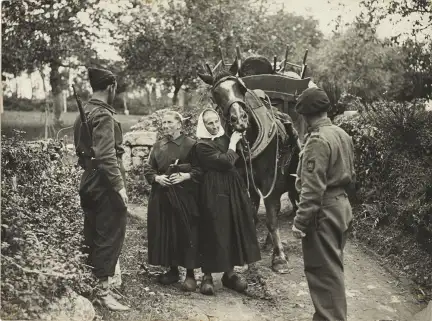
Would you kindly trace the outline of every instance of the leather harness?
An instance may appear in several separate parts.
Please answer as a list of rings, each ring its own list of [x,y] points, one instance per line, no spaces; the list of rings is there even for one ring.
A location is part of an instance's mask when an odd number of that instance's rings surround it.
[[[271,110],[271,104],[269,99],[265,92],[259,89],[253,90],[247,89],[242,80],[232,76],[228,76],[220,79],[213,87],[212,92],[222,82],[229,80],[234,80],[240,84],[245,90],[244,100],[236,97],[229,100],[221,107],[224,119],[226,120],[226,116],[233,103],[238,103],[244,106],[246,111],[254,120],[258,129],[257,137],[250,149],[250,153],[247,157],[253,160],[263,152],[275,136],[277,132],[284,142],[288,139],[288,135],[284,126],[274,115]],[[269,107],[263,102],[267,100]]]
[[[279,143],[280,137],[284,143],[288,140],[288,135],[284,126],[275,116],[273,112],[270,100],[266,94],[261,89],[249,90],[241,79],[233,76],[228,76],[222,78],[215,83],[212,88],[212,94],[216,87],[222,82],[230,79],[236,81],[245,90],[244,100],[236,97],[225,102],[224,106],[220,106],[222,110],[222,116],[226,121],[226,115],[234,102],[243,105],[247,114],[253,118],[258,128],[258,136],[250,149],[248,141],[246,143],[248,150],[248,155],[245,157],[242,149],[241,151],[246,167],[248,161],[250,166],[250,175],[254,188],[260,196],[264,199],[271,195],[275,186],[278,170],[279,148]],[[272,184],[266,195],[263,195],[256,185],[254,180],[252,160],[262,153],[268,146],[276,135],[276,145],[275,166]],[[249,191],[249,174],[247,174],[247,186]],[[268,101],[268,107],[266,106],[265,101]]]

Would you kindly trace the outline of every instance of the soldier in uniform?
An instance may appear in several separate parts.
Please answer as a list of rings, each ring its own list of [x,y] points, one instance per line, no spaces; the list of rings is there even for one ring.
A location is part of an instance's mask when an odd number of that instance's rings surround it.
[[[77,154],[79,158],[78,163],[84,170],[81,180],[79,191],[82,207],[84,211],[84,243],[88,252],[88,260],[93,269],[93,273],[99,281],[97,297],[100,303],[112,310],[119,311],[130,309],[116,300],[120,297],[110,289],[109,278],[114,276],[116,264],[119,257],[125,236],[127,215],[127,204],[128,200],[125,187],[125,178],[124,169],[121,158],[124,151],[122,144],[122,131],[120,123],[113,118],[115,111],[112,105],[117,85],[115,77],[112,72],[102,69],[88,68],[89,79],[93,92],[91,99],[84,107],[90,134],[89,138],[79,116],[77,118],[74,125],[74,141]]]
[[[323,90],[315,87],[306,89],[299,97],[296,107],[297,112],[302,115],[309,126],[297,171],[296,187],[300,194],[300,199],[292,230],[295,237],[302,239],[305,272],[311,296],[315,309],[313,320],[347,320],[347,307],[344,280],[343,253],[348,231],[352,220],[352,209],[347,194],[351,189],[355,179],[353,142],[351,137],[341,128],[333,124],[327,116],[327,111],[329,107],[329,99]]]

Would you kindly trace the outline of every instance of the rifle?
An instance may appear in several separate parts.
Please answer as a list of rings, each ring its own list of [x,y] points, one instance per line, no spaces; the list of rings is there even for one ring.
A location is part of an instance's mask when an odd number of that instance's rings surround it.
[[[86,137],[90,142],[90,147],[87,147],[88,156],[90,156],[92,161],[95,159],[94,155],[93,150],[91,147],[91,139],[92,137],[90,129],[87,120],[82,104],[82,102],[75,89],[74,85],[72,85],[73,92],[75,97],[80,115],[82,127],[83,125],[84,127]]]

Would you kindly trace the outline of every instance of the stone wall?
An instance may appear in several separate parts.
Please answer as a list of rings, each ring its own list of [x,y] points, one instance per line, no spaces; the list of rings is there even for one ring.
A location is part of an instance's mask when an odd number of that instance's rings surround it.
[[[126,171],[130,171],[135,168],[140,167],[147,159],[151,149],[158,137],[158,129],[161,117],[161,115],[168,109],[161,109],[150,115],[142,117],[137,124],[131,127],[131,131],[125,134],[123,142],[124,143],[125,153],[123,157],[123,163]]]
[[[151,148],[156,141],[157,137],[157,132],[154,132],[141,130],[139,131],[132,131],[127,133],[124,137],[124,143],[125,153],[123,157],[123,161],[124,165],[126,171],[130,171],[133,167],[134,168],[141,166],[147,159],[150,152]]]

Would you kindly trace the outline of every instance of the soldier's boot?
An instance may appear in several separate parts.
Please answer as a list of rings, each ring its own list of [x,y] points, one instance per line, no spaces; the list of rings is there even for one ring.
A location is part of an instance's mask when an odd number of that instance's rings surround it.
[[[122,282],[121,270],[119,260],[118,260],[116,264],[114,277],[109,277],[109,283],[111,288],[113,288],[120,289]]]
[[[113,288],[115,289],[111,289],[111,294],[114,298],[118,300],[122,299],[123,296],[119,293],[117,289]]]
[[[109,293],[102,295],[99,296],[99,303],[107,308],[112,311],[127,311],[131,309],[128,306],[124,305],[117,301],[116,297],[115,299],[112,292],[109,292]]]
[[[112,311],[126,311],[130,309],[128,306],[124,305],[117,301],[116,296],[118,299],[119,295],[115,294],[110,290],[109,286],[108,281],[102,281],[99,286],[101,287],[98,290],[96,302]]]

